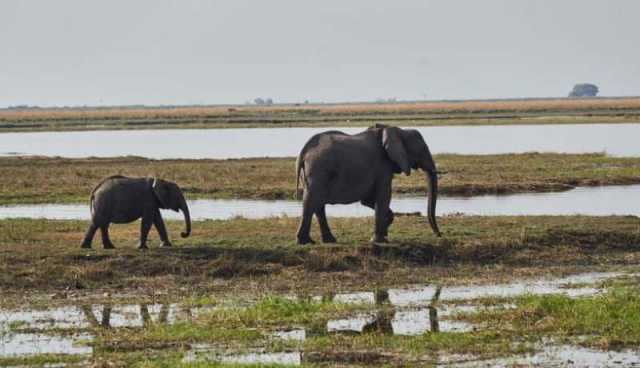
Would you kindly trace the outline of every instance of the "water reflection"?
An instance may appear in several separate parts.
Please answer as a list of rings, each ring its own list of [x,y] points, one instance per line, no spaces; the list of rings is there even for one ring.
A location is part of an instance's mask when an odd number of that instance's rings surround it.
[[[481,215],[570,215],[576,214],[597,216],[620,215],[640,215],[640,185],[628,185],[626,186],[583,187],[564,192],[552,193],[534,193],[507,195],[492,195],[468,197],[441,197],[438,201],[438,215],[456,214]],[[225,220],[240,216],[253,219],[280,216],[298,217],[301,212],[301,202],[290,200],[196,200],[188,202],[193,220]],[[56,204],[0,206],[0,219],[11,218],[41,218],[67,220],[89,220],[90,213],[87,204],[60,205]],[[395,197],[390,204],[396,213],[419,213],[425,216],[426,208],[424,197]],[[330,217],[364,217],[373,216],[373,210],[356,203],[349,205],[329,205],[326,210]],[[182,220],[181,215],[171,211],[162,211],[164,219]]]
[[[595,284],[624,275],[616,272],[591,272],[561,278],[537,280],[525,280],[502,284],[439,287],[431,285],[400,289],[380,289],[370,292],[340,293],[314,297],[314,300],[369,306],[366,310],[344,318],[330,320],[324,324],[313,324],[309,326],[283,326],[282,330],[265,335],[265,340],[276,339],[302,342],[309,336],[321,336],[331,333],[365,334],[376,333],[412,336],[428,333],[451,332],[466,332],[478,327],[461,320],[456,316],[488,309],[510,308],[514,306],[503,304],[488,306],[474,304],[475,299],[485,297],[510,297],[525,294],[547,294],[556,293],[576,297],[596,294],[601,291]],[[59,307],[42,310],[0,310],[0,357],[33,355],[46,353],[65,354],[92,354],[93,348],[88,344],[94,340],[93,330],[105,329],[141,327],[157,324],[171,324],[183,320],[189,320],[214,310],[212,306],[188,307],[175,304],[87,305]],[[222,353],[219,347],[203,345],[192,350],[186,358],[194,360],[211,359],[216,361],[258,363],[293,362],[281,364],[300,364],[305,356],[299,352],[272,353],[260,351],[243,354]],[[323,359],[320,355],[312,359]]]
[[[0,133],[1,155],[9,155],[16,152],[31,155],[70,157],[108,157],[132,155],[158,159],[183,158],[187,159],[214,158],[218,159],[256,157],[295,157],[308,138],[319,132],[337,129],[351,134],[360,132],[366,128],[280,128],[136,130],[60,132]],[[640,149],[636,137],[640,136],[640,124],[623,124],[488,126],[463,126],[417,127],[429,144],[431,153],[489,154],[531,152],[558,152],[571,153],[604,152],[615,155],[630,156],[640,156]]]
[[[526,367],[534,366],[557,367],[640,367],[640,355],[637,350],[627,349],[619,351],[602,351],[578,346],[564,345],[540,346],[540,350],[532,354],[520,355],[504,358],[486,360],[485,361],[474,359],[470,361],[446,365],[453,367]]]

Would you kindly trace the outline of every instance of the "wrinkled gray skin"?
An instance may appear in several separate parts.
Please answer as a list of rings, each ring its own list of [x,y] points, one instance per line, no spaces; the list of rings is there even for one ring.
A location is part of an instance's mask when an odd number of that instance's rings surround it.
[[[310,236],[311,215],[316,215],[320,226],[322,242],[331,243],[336,241],[328,225],[325,212],[325,204],[347,204],[359,201],[364,205],[375,210],[375,230],[372,242],[387,242],[388,226],[393,222],[394,215],[389,207],[391,198],[391,187],[394,174],[403,172],[408,176],[413,168],[425,171],[428,200],[428,219],[434,233],[440,236],[435,216],[437,193],[437,170],[431,154],[419,131],[381,125],[376,125],[358,134],[349,135],[339,131],[329,131],[315,135],[305,144],[296,161],[297,187],[301,178],[304,184],[302,217],[297,234],[297,242],[301,244],[314,243]]]
[[[189,237],[191,230],[191,223],[189,210],[185,199],[180,188],[175,183],[153,178],[132,178],[121,176],[113,176],[107,178],[98,184],[92,192],[90,197],[91,223],[82,242],[82,248],[91,248],[91,243],[97,229],[101,230],[103,248],[108,249],[114,248],[113,244],[109,238],[108,231],[110,223],[129,223],[142,217],[141,226],[139,248],[145,250],[147,237],[152,224],[156,227],[161,239],[161,246],[166,247],[171,246],[161,214],[159,209],[170,209],[176,211],[182,211],[185,219],[185,231],[181,233],[182,238]]]

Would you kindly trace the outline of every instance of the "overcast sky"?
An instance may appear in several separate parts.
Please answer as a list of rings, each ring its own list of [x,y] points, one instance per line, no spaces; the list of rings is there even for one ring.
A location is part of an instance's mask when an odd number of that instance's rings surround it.
[[[1,0],[0,5],[0,107],[19,104],[42,105],[198,104],[243,103],[256,97],[272,97],[276,102],[323,101],[359,101],[394,97],[400,99],[457,99],[565,96],[576,82],[596,82],[604,96],[640,95],[640,1],[634,0],[516,0],[420,1],[276,0],[268,1],[142,0],[130,1],[56,0]]]

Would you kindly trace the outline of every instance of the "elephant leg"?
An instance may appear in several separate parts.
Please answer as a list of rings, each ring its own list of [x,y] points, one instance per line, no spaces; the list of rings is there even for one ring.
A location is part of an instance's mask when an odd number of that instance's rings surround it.
[[[110,324],[111,312],[112,308],[113,307],[104,305],[102,313],[101,326],[105,328],[111,328]]]
[[[308,190],[305,190],[303,201],[303,211],[301,220],[298,228],[297,235],[297,244],[303,244],[314,243],[310,236],[310,228],[311,224],[312,216],[314,212],[312,205],[311,197]]]
[[[167,233],[164,222],[162,218],[159,210],[155,210],[154,221],[154,225],[156,229],[157,230],[161,240],[161,242],[160,246],[163,247],[171,247],[172,245],[169,240],[167,234]]]
[[[91,248],[91,244],[96,231],[97,231],[98,227],[92,222],[87,230],[85,234],[84,239],[81,245],[81,248],[89,249]]]
[[[389,208],[391,196],[391,183],[388,181],[379,186],[375,207],[375,232],[371,242],[387,242],[386,236],[388,232],[388,228],[392,219],[390,216],[390,208]]]
[[[147,245],[146,244],[149,231],[153,222],[153,217],[148,215],[143,215],[142,218],[141,222],[140,239],[138,247],[140,249],[147,249]]]
[[[106,249],[114,249],[115,247],[111,241],[109,236],[108,227],[109,229],[109,225],[108,223],[100,227],[101,234],[102,238],[103,248]]]
[[[148,307],[146,304],[141,304],[140,307],[140,312],[142,320],[144,326],[150,325],[152,321],[151,316],[149,312]]]
[[[315,214],[318,220],[321,232],[322,241],[325,243],[335,243],[336,239],[333,234],[332,234],[327,221],[325,209],[325,206],[323,205],[316,210]]]
[[[388,236],[388,230],[389,226],[393,223],[394,219],[394,215],[393,211],[389,208],[389,209],[385,218],[386,218],[386,223],[384,232],[384,236]],[[361,204],[374,210],[375,210],[375,199],[371,198],[367,199],[363,200],[362,199]]]

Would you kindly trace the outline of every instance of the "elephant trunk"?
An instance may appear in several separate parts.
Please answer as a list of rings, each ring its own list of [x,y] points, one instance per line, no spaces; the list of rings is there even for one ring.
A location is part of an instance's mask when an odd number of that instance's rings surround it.
[[[181,203],[180,204],[180,209],[183,213],[185,222],[185,231],[181,233],[181,237],[185,238],[189,236],[191,232],[191,221],[189,209],[186,201],[183,196]]]
[[[427,214],[430,225],[434,233],[439,237],[441,236],[436,220],[436,207],[438,187],[438,181],[437,172],[433,161],[429,153],[424,168],[426,178],[428,201],[427,205],[428,209]]]

